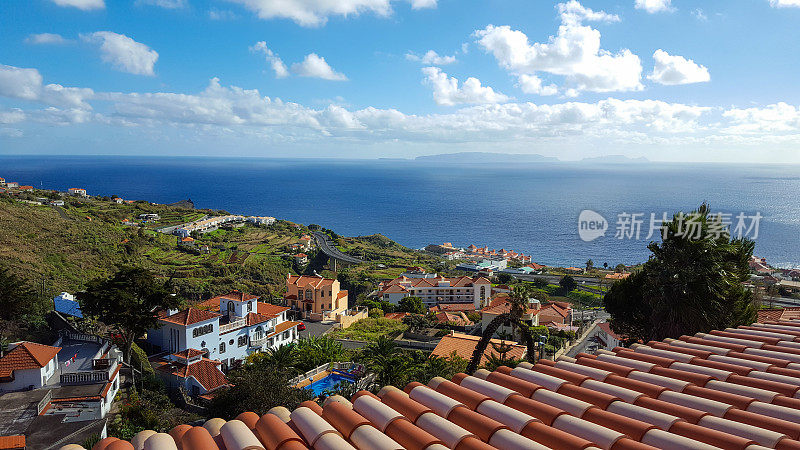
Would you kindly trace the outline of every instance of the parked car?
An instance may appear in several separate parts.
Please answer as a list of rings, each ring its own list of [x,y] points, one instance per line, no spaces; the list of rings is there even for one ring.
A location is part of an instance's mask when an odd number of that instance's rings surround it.
[[[301,331],[305,330],[306,329],[306,325],[304,323],[300,323],[298,326],[298,330]]]

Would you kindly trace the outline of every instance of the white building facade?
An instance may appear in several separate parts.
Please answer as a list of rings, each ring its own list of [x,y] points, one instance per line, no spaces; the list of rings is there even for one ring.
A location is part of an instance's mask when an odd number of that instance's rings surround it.
[[[380,299],[397,305],[403,298],[411,296],[421,298],[426,305],[434,305],[440,303],[472,303],[477,311],[487,304],[491,296],[491,282],[483,277],[463,277],[452,278],[441,277],[427,278],[416,278],[400,277],[381,284],[377,294]]]
[[[224,370],[241,361],[251,354],[294,342],[299,338],[297,327],[301,322],[288,321],[286,313],[290,308],[261,302],[257,296],[236,291],[213,298],[194,307],[164,315],[160,319],[161,327],[148,331],[148,342],[163,351],[173,354],[192,349],[200,351],[206,359],[221,361]]]

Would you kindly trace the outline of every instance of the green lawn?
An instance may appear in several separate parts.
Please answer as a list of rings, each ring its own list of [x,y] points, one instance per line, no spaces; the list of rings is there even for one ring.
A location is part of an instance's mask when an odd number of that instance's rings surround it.
[[[382,318],[366,318],[357,322],[347,329],[341,330],[336,330],[329,335],[334,338],[357,340],[362,341],[375,341],[382,336],[392,335],[396,333],[405,331],[408,326],[399,321]]]

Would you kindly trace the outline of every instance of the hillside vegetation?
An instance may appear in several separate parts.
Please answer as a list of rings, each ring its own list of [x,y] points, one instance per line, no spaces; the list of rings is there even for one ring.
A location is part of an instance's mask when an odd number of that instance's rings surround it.
[[[73,292],[82,289],[90,279],[110,275],[119,264],[137,265],[152,270],[158,277],[171,278],[179,294],[191,301],[237,289],[268,296],[276,296],[285,290],[286,273],[319,273],[336,276],[325,268],[326,258],[322,255],[311,255],[309,266],[296,266],[286,251],[289,244],[299,242],[299,237],[309,232],[307,227],[281,220],[268,227],[251,225],[219,230],[197,236],[197,247],[208,245],[209,253],[180,247],[175,236],[155,230],[227,212],[223,211],[200,210],[139,202],[118,204],[109,199],[91,198],[64,198],[67,204],[61,208],[24,203],[0,194],[0,265],[27,279],[48,296],[64,291]],[[395,276],[410,265],[432,266],[436,259],[404,247],[380,234],[356,238],[337,237],[341,249],[368,261],[350,270],[373,279]],[[138,215],[144,213],[157,213],[160,219],[140,227],[123,225],[123,220],[137,221]],[[32,194],[31,198],[43,195],[43,191]]]

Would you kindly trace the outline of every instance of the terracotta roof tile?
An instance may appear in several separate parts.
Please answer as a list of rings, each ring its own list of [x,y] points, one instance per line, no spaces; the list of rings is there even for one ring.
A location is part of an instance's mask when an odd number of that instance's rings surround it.
[[[453,334],[444,336],[434,349],[431,354],[437,356],[444,357],[448,357],[454,352],[459,356],[469,361],[481,336],[474,336],[458,333]],[[512,349],[505,355],[510,359],[522,359],[527,353],[527,347],[520,345],[513,345]],[[487,357],[493,353],[497,353],[491,345],[488,345],[481,363],[487,362]],[[503,341],[499,339],[492,339],[490,343],[499,345],[503,343],[511,343],[508,341]]]
[[[0,450],[9,450],[24,449],[26,446],[26,439],[24,435],[13,435],[9,436],[0,436]]]
[[[297,448],[404,448],[420,450],[436,444],[454,448],[546,449],[584,449],[588,447],[623,449],[680,448],[800,448],[800,397],[800,338],[800,321],[781,320],[633,346],[557,360],[541,360],[536,364],[522,363],[517,368],[500,367],[494,372],[479,370],[474,375],[458,374],[451,380],[433,378],[427,386],[413,381],[403,391],[387,385],[376,395],[361,391],[349,400],[331,396],[322,406],[308,401],[292,412],[279,408],[256,420],[254,414],[229,422],[214,418],[203,427],[174,434],[179,449],[195,444],[187,439],[191,430],[200,429],[205,439],[199,448],[216,450],[229,442],[289,450]],[[444,337],[434,354],[448,355],[454,350],[467,348],[464,357],[469,357],[479,337],[456,335]]]
[[[57,355],[61,348],[30,342],[20,343],[0,359],[0,378],[7,378],[12,376],[14,370],[38,369],[44,367]]]
[[[179,325],[186,326],[219,317],[222,315],[212,311],[199,309],[191,307],[169,316],[161,317],[161,320]]]

